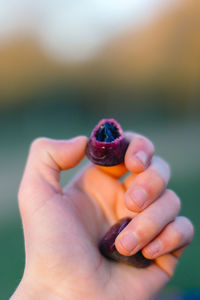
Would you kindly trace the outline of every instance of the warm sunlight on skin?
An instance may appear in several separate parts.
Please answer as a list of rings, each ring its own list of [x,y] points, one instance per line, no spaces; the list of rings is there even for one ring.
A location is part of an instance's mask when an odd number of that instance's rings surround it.
[[[110,175],[91,164],[85,167],[74,179],[69,185],[62,189],[59,183],[60,172],[74,167],[84,158],[87,141],[87,137],[80,137],[70,140],[53,140],[45,138],[41,138],[34,141],[31,147],[27,163],[19,191],[19,204],[23,225],[25,241],[26,263],[24,274],[20,284],[11,299],[15,300],[32,299],[46,299],[59,300],[63,299],[120,300],[144,300],[151,299],[168,281],[173,274],[180,252],[191,242],[193,235],[193,226],[187,218],[177,216],[180,209],[180,200],[174,192],[166,189],[170,174],[169,166],[163,159],[154,156],[152,143],[147,139],[141,136],[129,133],[131,140],[125,159],[125,168],[131,172],[124,182],[118,181],[119,177]],[[100,253],[98,247],[99,241],[112,224],[122,217],[130,215],[134,218],[116,239],[116,247],[121,254],[131,255],[141,249],[146,257],[155,259],[155,263],[145,269],[139,269],[107,260]],[[145,162],[137,159],[139,151],[145,152],[146,156]],[[143,163],[143,171],[135,175],[134,171],[141,167]]]

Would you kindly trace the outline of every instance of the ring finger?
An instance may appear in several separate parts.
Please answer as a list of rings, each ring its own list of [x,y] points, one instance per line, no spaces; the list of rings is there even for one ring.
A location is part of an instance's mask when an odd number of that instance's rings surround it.
[[[176,194],[170,190],[166,190],[164,194],[155,202],[135,217],[132,220],[124,229],[119,235],[116,239],[115,244],[118,251],[123,255],[132,255],[136,253],[140,250],[151,241],[164,229],[166,225],[174,220],[178,214],[180,207],[180,201]]]

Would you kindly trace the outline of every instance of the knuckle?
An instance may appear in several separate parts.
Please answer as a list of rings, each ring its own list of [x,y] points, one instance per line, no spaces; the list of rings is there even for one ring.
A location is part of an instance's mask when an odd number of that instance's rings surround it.
[[[161,175],[160,173],[159,173],[155,170],[151,170],[148,175],[149,176],[145,178],[146,180],[145,184],[145,188],[149,196],[154,198],[156,193],[163,191],[166,186],[165,180],[164,179]]]
[[[25,175],[22,179],[21,183],[20,183],[17,196],[18,198],[18,202],[20,203],[24,201],[24,199],[27,199],[27,197],[30,197],[32,193],[32,191],[30,187],[29,180],[30,179],[26,177]]]
[[[177,195],[173,190],[167,189],[165,193],[166,193],[167,198],[171,200],[173,204],[173,205],[177,212],[179,212],[181,208],[181,201],[180,199]]]
[[[163,159],[162,160],[163,164],[166,170],[170,175],[171,173],[171,168],[168,162]]]
[[[182,223],[184,223],[187,228],[188,236],[188,242],[191,242],[193,238],[194,234],[194,227],[192,223],[188,218],[184,216],[180,216],[179,219]]]
[[[152,163],[150,169],[159,175],[162,179],[166,186],[170,178],[171,172],[169,164],[164,160],[158,156],[154,156],[152,160]]]
[[[181,245],[182,245],[182,244],[184,240],[184,236],[182,231],[180,231],[178,227],[174,226],[173,231],[173,241],[176,241],[176,244]],[[172,242],[171,240],[170,243]]]
[[[135,231],[134,231],[138,237],[139,241],[142,243],[147,243],[145,242],[149,240],[149,237],[153,236],[157,231],[158,225],[155,220],[154,220],[149,217],[147,218],[149,219],[143,220],[141,224],[137,224]]]
[[[48,138],[44,137],[39,137],[34,140],[33,141],[31,144],[30,149],[31,153],[33,151],[39,151],[43,149],[44,149],[49,142],[50,140]]]
[[[136,134],[134,132],[130,131],[125,131],[125,135],[126,137],[129,141],[130,142],[131,142]]]
[[[18,205],[20,213],[22,214],[23,210],[24,210],[25,194],[26,191],[23,184],[20,184],[20,186],[18,190]]]
[[[147,235],[148,237],[147,231],[146,231],[140,227],[141,228],[139,228],[135,231],[136,235],[137,236],[140,243],[145,243],[146,239],[147,241]]]
[[[166,172],[170,174],[171,173],[171,169],[169,163],[161,157],[159,156],[154,156],[152,162],[153,160],[153,162],[155,165],[161,167],[158,169],[161,169],[162,173],[165,173]]]
[[[155,148],[153,144],[147,137],[140,135],[136,135],[136,140],[138,145],[142,148],[148,149],[148,150],[152,155],[155,151]]]
[[[155,151],[155,147],[153,143],[148,139],[147,138],[146,142],[148,146],[150,152],[152,155]]]

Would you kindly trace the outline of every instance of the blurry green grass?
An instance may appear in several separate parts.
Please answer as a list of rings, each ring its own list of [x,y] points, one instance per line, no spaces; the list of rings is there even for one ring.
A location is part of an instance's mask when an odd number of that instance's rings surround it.
[[[19,283],[23,273],[24,265],[24,255],[23,236],[21,223],[18,217],[17,219],[12,220],[3,226],[1,226],[0,233],[0,242],[1,240],[0,254],[1,270],[0,299],[5,300],[9,298]]]
[[[92,114],[83,108],[76,109],[76,106],[60,108],[53,104],[42,105],[41,107],[35,106],[24,108],[17,111],[11,110],[1,116],[0,121],[1,130],[0,135],[1,144],[0,149],[0,167],[1,204],[0,239],[1,243],[0,250],[0,276],[1,280],[0,285],[0,300],[8,299],[18,284],[23,274],[24,262],[24,252],[22,227],[17,207],[17,190],[22,174],[29,147],[32,140],[38,136],[48,136],[54,138],[68,138],[80,134],[84,134],[89,135],[90,131],[99,119],[105,116],[102,113]],[[174,189],[181,198],[182,202],[182,209],[181,214],[185,215],[191,219],[195,226],[196,231],[194,240],[192,244],[185,253],[181,259],[174,277],[165,289],[165,291],[175,291],[200,288],[199,276],[200,262],[198,258],[200,250],[200,220],[199,216],[200,206],[199,196],[200,188],[199,184],[200,172],[200,165],[198,157],[199,138],[197,141],[199,129],[195,123],[189,122],[189,127],[185,126],[182,131],[182,123],[174,123],[167,118],[161,120],[160,116],[154,116],[154,120],[152,123],[152,118],[133,116],[129,113],[122,113],[110,114],[106,112],[105,117],[109,116],[117,118],[125,128],[135,130],[141,132],[149,137],[154,141],[159,154],[168,160],[172,166],[173,174],[170,184],[170,188]],[[63,174],[62,181],[65,182],[73,173]],[[188,142],[193,144],[188,146]]]
[[[175,275],[169,284],[170,287],[174,287],[180,289],[193,289],[200,288],[199,272],[200,264],[199,258],[200,250],[200,222],[199,213],[200,209],[199,192],[199,184],[200,172],[190,176],[185,180],[179,180],[177,179],[172,181],[169,187],[175,190],[180,197],[182,201],[182,208],[180,214],[188,217],[193,222],[195,229],[195,234],[194,239],[192,243],[185,252],[179,262]]]

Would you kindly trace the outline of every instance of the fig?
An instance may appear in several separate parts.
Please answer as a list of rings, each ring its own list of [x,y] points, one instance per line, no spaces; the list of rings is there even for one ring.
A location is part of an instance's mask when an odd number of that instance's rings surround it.
[[[116,120],[112,119],[102,119],[95,127],[91,135],[86,149],[86,153],[88,157],[94,164],[106,167],[114,166],[123,163],[125,154],[129,143],[126,139],[124,135],[123,131],[120,125]],[[115,246],[115,240],[119,233],[127,226],[131,219],[127,217],[120,220],[110,228],[108,232],[104,236],[101,241],[99,247],[101,253],[106,257],[115,260],[115,261],[124,263],[140,268],[148,267],[152,262],[152,260],[149,260],[144,257],[141,251],[131,256],[125,256],[120,254],[117,250]]]
[[[101,241],[99,247],[101,253],[106,257],[114,260],[120,262],[128,264],[138,268],[144,268],[149,266],[152,262],[152,260],[146,259],[143,255],[141,251],[137,252],[135,255],[129,256],[125,256],[119,253],[116,248],[115,245],[115,240],[118,235],[128,224],[131,220],[131,218],[123,218],[113,225],[105,235]]]
[[[124,161],[124,157],[128,146],[128,142],[124,136],[123,131],[121,127],[117,121],[113,119],[102,119],[96,126],[92,132],[87,146],[86,153],[88,157],[94,164],[104,166],[114,166],[120,164]]]

